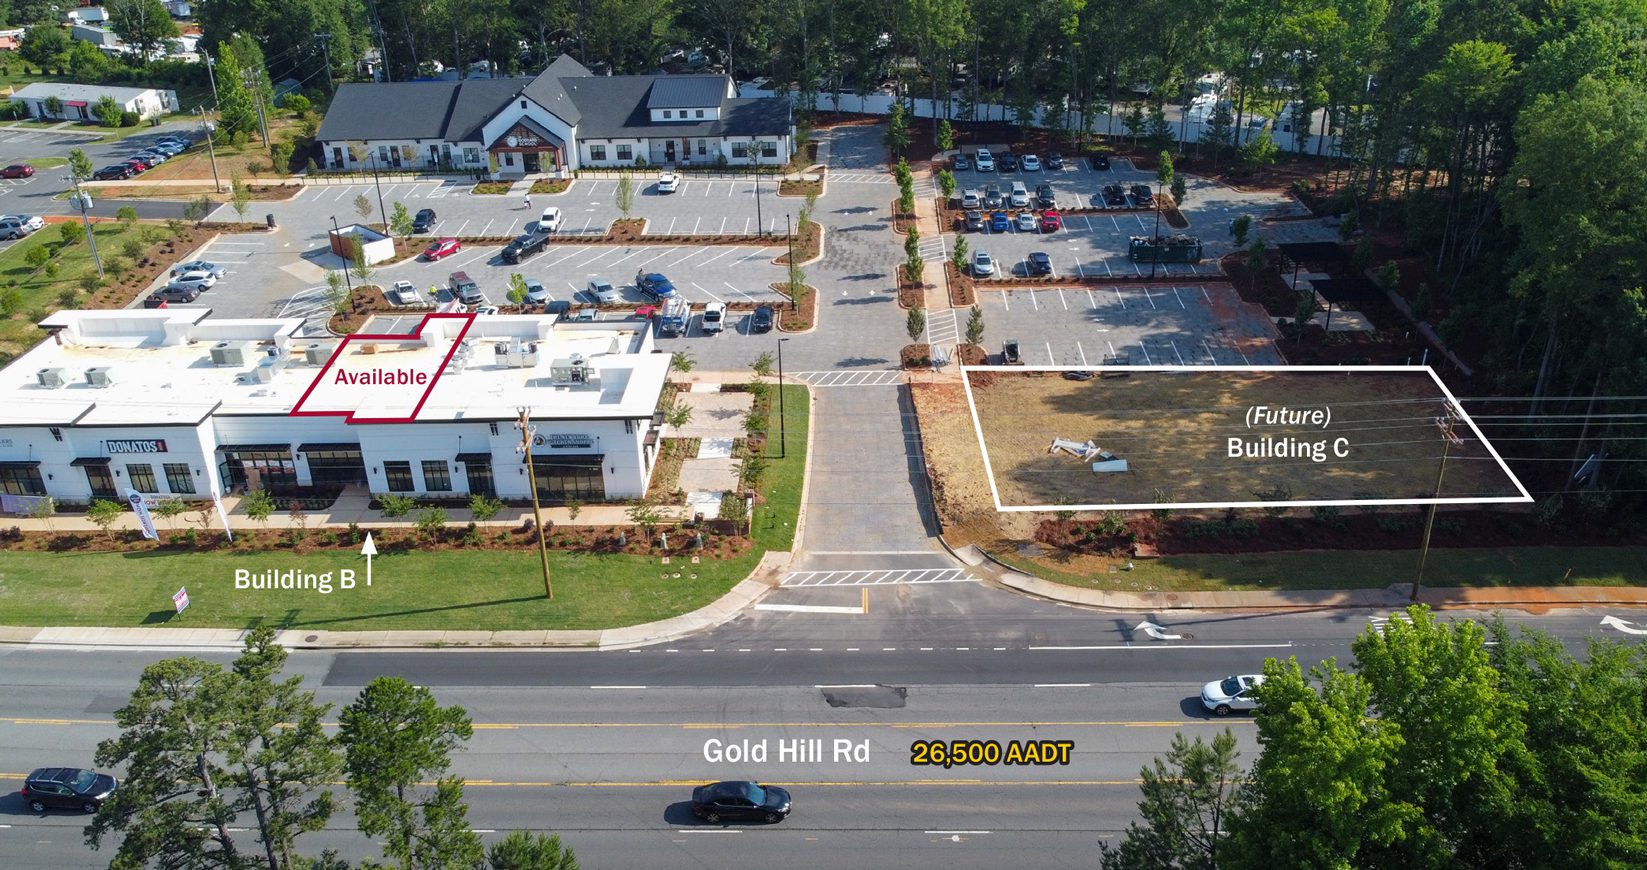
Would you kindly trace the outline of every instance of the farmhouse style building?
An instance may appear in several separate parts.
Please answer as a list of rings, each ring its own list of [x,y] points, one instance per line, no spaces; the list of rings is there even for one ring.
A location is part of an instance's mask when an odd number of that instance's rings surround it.
[[[535,77],[341,84],[317,136],[319,166],[331,170],[392,169],[475,170],[501,179],[562,172],[582,168],[676,165],[782,165],[794,151],[790,101],[786,97],[738,98],[733,80],[725,75],[597,76],[564,54]]]

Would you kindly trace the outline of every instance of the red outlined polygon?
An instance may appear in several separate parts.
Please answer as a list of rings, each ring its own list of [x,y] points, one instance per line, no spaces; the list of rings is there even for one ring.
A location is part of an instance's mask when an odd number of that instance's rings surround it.
[[[342,416],[348,424],[386,424],[415,422],[417,416],[434,389],[452,356],[456,352],[476,315],[472,313],[432,313],[425,316],[410,334],[355,334],[346,336],[290,412],[290,416]],[[434,368],[428,386],[422,391],[408,415],[404,416],[370,417],[357,416],[358,402],[348,407],[306,407],[315,391],[338,366],[338,362],[349,349],[351,343],[364,344],[371,342],[394,341],[403,342],[417,340],[427,326],[435,319],[457,319],[463,321],[463,327],[452,340],[450,347]],[[366,389],[382,389],[382,387],[362,387]],[[316,403],[321,404],[321,399],[316,396]]]

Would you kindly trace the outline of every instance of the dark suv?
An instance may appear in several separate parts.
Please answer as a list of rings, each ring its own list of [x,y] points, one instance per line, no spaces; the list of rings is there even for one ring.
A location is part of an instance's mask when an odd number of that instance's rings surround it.
[[[516,238],[503,248],[501,255],[505,263],[516,264],[533,255],[543,251],[550,237],[547,233],[527,233]]]
[[[80,810],[87,813],[94,813],[103,801],[109,798],[119,784],[114,777],[88,770],[73,768],[54,767],[37,769],[28,775],[21,793],[22,798],[33,812],[42,813],[51,808]]]

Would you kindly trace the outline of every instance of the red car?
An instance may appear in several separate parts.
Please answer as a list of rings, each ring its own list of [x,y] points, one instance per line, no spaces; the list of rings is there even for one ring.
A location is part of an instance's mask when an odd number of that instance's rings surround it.
[[[152,166],[140,158],[133,158],[125,161],[125,164],[131,167],[134,172],[144,172]]]
[[[1043,233],[1055,231],[1061,228],[1061,215],[1055,210],[1048,209],[1042,213],[1040,219],[1040,229]]]
[[[0,169],[0,178],[14,179],[19,178],[27,178],[32,176],[36,173],[34,169],[31,165],[25,164],[13,164]]]
[[[445,238],[434,242],[423,252],[422,257],[427,261],[436,261],[461,250],[461,244],[455,238]]]

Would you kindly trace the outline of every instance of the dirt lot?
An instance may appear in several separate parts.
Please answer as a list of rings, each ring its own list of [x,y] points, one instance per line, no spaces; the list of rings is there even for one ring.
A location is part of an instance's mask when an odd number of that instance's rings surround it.
[[[1028,539],[1033,536],[1037,519],[1034,515],[997,513],[994,508],[980,451],[964,391],[959,381],[933,383],[912,383],[911,388],[920,423],[923,443],[935,500],[948,539],[955,544],[974,542],[991,545],[988,549],[999,549],[998,540],[1006,538]]]
[[[1003,505],[1130,505],[1357,499],[1413,499],[1430,497],[1444,443],[1434,421],[1443,408],[1438,387],[1423,373],[1231,372],[1134,372],[1130,377],[1076,382],[1048,375],[995,373],[989,384],[972,390]],[[1470,437],[1452,448],[1441,495],[1515,495],[1514,488],[1482,445]],[[1127,473],[1093,474],[1079,457],[1047,451],[1053,437],[1093,443],[1130,463]],[[1331,411],[1327,422],[1273,421],[1249,426],[1248,409],[1257,407]],[[1227,453],[1231,437],[1263,453],[1232,458]],[[1272,448],[1284,444],[1294,448],[1279,456]],[[1340,437],[1347,455],[1334,455]]]

